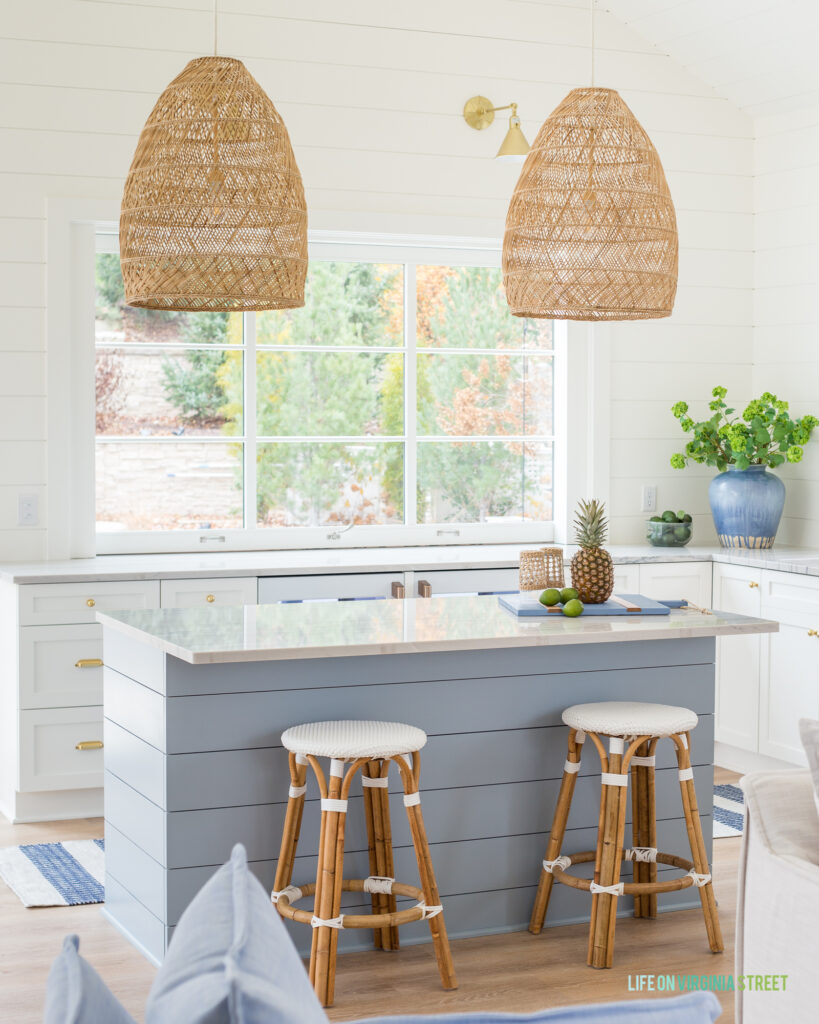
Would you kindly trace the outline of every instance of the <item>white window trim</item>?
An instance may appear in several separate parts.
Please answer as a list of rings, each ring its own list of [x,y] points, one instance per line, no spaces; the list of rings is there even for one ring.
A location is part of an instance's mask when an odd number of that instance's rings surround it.
[[[336,536],[330,527],[198,531],[94,533],[94,458],[93,311],[95,234],[103,224],[115,231],[119,212],[116,201],[58,200],[48,202],[48,558],[91,557],[95,554],[296,549],[565,542],[571,533],[569,510],[580,496],[608,497],[608,339],[598,326],[560,322],[555,324],[555,436],[566,438],[566,444],[554,447],[553,522],[496,524],[452,523],[408,526],[358,526]],[[317,230],[310,233],[311,254],[316,258],[357,260],[361,258],[479,266],[498,265],[501,251],[497,239],[398,235]],[[413,302],[405,301],[405,316],[414,319]]]

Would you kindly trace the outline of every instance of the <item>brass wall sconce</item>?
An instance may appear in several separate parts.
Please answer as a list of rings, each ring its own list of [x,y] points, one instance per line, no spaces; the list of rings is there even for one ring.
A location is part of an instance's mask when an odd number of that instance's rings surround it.
[[[484,130],[493,123],[495,113],[504,110],[511,110],[507,133],[495,157],[509,162],[523,162],[530,148],[520,126],[521,122],[517,112],[517,104],[513,103],[503,106],[493,106],[490,100],[479,95],[467,100],[463,110],[463,115],[467,124],[475,130]]]

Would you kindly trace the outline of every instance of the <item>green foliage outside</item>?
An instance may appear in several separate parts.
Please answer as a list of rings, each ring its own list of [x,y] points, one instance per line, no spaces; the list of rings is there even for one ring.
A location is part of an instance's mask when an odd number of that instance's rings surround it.
[[[227,397],[220,383],[219,373],[227,354],[220,348],[228,342],[229,313],[193,313],[186,315],[182,323],[180,338],[184,343],[214,346],[213,350],[195,349],[176,357],[165,357],[162,367],[166,397],[186,421],[200,423],[215,423],[220,421]]]
[[[795,463],[802,460],[805,445],[819,421],[815,416],[809,414],[794,420],[788,415],[789,403],[768,392],[748,404],[739,417],[725,402],[727,388],[716,386],[709,407],[713,414],[709,419],[697,423],[689,415],[689,405],[682,400],[671,407],[684,432],[693,434],[692,439],[686,444],[684,453],[675,453],[670,460],[674,468],[683,469],[689,461],[716,467],[722,472],[731,464],[743,471],[753,464],[774,468],[786,462]]]

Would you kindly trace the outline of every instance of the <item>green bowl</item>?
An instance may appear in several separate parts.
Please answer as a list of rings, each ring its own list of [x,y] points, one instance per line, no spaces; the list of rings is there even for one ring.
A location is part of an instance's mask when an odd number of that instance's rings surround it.
[[[646,536],[651,545],[661,547],[683,547],[690,542],[693,532],[693,523],[672,523],[647,521],[646,525],[647,531]]]

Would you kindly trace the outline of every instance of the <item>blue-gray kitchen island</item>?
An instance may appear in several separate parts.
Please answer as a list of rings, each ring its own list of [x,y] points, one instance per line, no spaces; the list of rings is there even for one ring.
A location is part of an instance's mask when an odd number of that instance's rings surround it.
[[[695,781],[710,860],[711,834],[715,636],[776,631],[777,623],[717,612],[673,611],[669,616],[516,618],[491,595],[416,600],[352,601],[219,608],[165,609],[99,614],[104,630],[106,916],[153,961],[160,962],[182,910],[238,840],[245,844],[253,868],[268,889],[272,888],[289,785],[288,759],[279,741],[284,728],[307,721],[360,718],[408,722],[428,732],[420,766],[424,816],[451,938],[527,927],[566,752],[562,710],[572,703],[617,699],[686,705],[701,717],[691,739]],[[662,850],[686,853],[687,842],[672,744],[661,741],[657,754],[658,845]],[[599,807],[599,761],[591,749],[583,759],[564,848],[568,852],[594,847]],[[353,878],[370,873],[361,789],[355,784],[348,813],[345,870]],[[319,820],[318,793],[311,779],[294,876],[296,884],[315,880]],[[392,814],[396,877],[413,883],[417,872],[396,772]],[[589,904],[559,885],[550,903],[550,925],[584,920]],[[697,890],[686,889],[660,897],[660,910],[698,906]],[[340,932],[340,950],[369,946],[369,932]],[[428,927],[422,922],[402,928],[402,941],[428,941]],[[364,905],[360,894],[346,895],[345,912]],[[291,932],[303,952],[310,944],[304,928]],[[631,913],[631,899],[624,898],[621,913]]]

